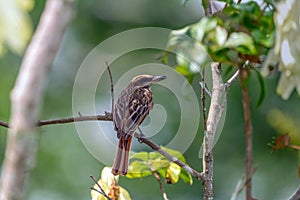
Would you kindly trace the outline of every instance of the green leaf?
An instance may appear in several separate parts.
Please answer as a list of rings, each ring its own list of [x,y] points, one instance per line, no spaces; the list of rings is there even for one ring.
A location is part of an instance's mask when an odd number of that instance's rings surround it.
[[[215,29],[218,23],[217,18],[205,17],[201,19],[200,22],[191,26],[190,31],[192,38],[193,38],[197,41],[202,41],[205,35],[206,34],[211,31]]]
[[[148,166],[147,162],[143,162],[136,160],[132,162],[131,162],[128,168],[128,172],[126,176],[128,178],[140,178],[145,177],[153,174],[152,173],[152,172],[149,165]]]
[[[195,74],[191,73],[188,66],[184,65],[179,65],[175,67],[175,70],[180,74],[184,76],[185,76],[189,83],[191,83],[193,80],[195,76]]]
[[[141,160],[147,162],[149,157],[148,158],[148,153],[143,151],[136,153],[131,156],[130,159],[136,159]]]
[[[228,33],[226,29],[220,26],[217,26],[216,29],[216,35],[215,33],[217,43],[219,46],[223,46],[225,43],[227,39],[228,35]]]
[[[191,174],[189,174],[189,173],[182,169],[180,174],[180,178],[186,183],[192,185],[193,184],[193,180]]]
[[[126,176],[128,178],[140,178],[152,175],[154,171],[158,172],[161,176],[168,180],[166,181],[172,183],[177,183],[180,177],[186,183],[191,184],[193,183],[191,175],[189,174],[179,166],[173,162],[171,162],[159,153],[155,151],[150,153],[144,152],[140,152],[135,154],[131,156],[131,162],[128,168],[128,172]],[[164,147],[160,147],[164,150],[183,162],[187,162],[186,161],[182,154],[178,151]]]
[[[166,168],[169,164],[170,162],[163,156],[157,152],[150,152],[149,155],[149,161],[148,161],[152,168],[152,169],[156,171],[162,169],[162,168]]]
[[[229,48],[233,48],[237,50],[239,52],[243,54],[254,55],[258,54],[257,53],[257,51],[255,47],[253,39],[247,34],[243,32],[235,32],[231,34],[230,34],[229,38],[226,42],[224,46],[225,47]]]
[[[270,48],[274,46],[274,44],[275,32],[271,32],[269,35],[269,33],[265,33],[260,30],[257,29],[252,32],[252,35],[256,43],[257,43],[264,46],[265,47]]]
[[[266,91],[264,79],[260,72],[259,71],[255,69],[254,71],[256,72],[260,87],[260,95],[258,100],[256,104],[256,107],[259,107],[263,101],[265,97],[266,93]]]

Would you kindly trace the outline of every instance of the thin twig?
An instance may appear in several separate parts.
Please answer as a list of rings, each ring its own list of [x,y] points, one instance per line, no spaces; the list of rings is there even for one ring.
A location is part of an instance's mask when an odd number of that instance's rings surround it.
[[[60,119],[46,120],[41,120],[37,122],[37,126],[41,126],[57,124],[62,124],[75,122],[84,121],[112,121],[112,117],[110,112],[109,114],[108,111],[105,115],[87,116],[82,116],[65,118]]]
[[[159,185],[159,187],[163,196],[164,200],[168,200],[167,194],[166,193],[164,189],[163,183],[162,183],[160,174],[156,171],[151,162],[150,160],[148,163],[148,164],[150,167],[153,174]]]
[[[206,94],[205,79],[205,67],[203,67],[201,75],[201,86],[202,84],[201,97],[202,107],[203,123],[204,131],[207,131],[207,126],[206,122],[207,124],[206,108],[206,99],[205,92]]]
[[[154,175],[154,176],[158,182],[159,183],[159,187],[162,193],[164,200],[168,200],[168,198],[163,186],[160,175],[157,171],[153,170],[152,172]]]
[[[0,122],[0,126],[7,128],[9,128],[9,124],[7,122],[1,121]]]
[[[235,80],[236,80],[239,75],[239,70],[237,70],[232,76],[232,78],[231,76],[225,84],[225,87],[227,88],[231,88],[230,87]]]
[[[206,2],[206,6],[207,6],[205,10],[206,17],[207,16],[211,16],[213,14],[212,11],[212,0],[205,0]]]
[[[98,187],[100,190],[100,191],[93,187],[91,187],[91,190],[93,190],[103,195],[107,200],[111,200],[111,199],[105,192],[96,179],[92,176],[90,176],[90,177]]]
[[[199,82],[200,87],[201,85],[202,91],[204,88],[205,93],[211,98],[211,93],[207,87],[206,84],[201,81],[202,82]],[[201,95],[202,97],[202,94]]]
[[[87,116],[80,115],[76,117],[71,117],[58,119],[46,120],[39,120],[36,124],[36,126],[43,126],[48,125],[63,124],[76,122],[85,121],[112,121],[112,117],[111,113],[106,112],[105,115]],[[0,121],[0,126],[2,126],[8,128],[11,126],[6,122]]]
[[[296,145],[288,145],[287,147],[294,149],[299,151],[300,150],[300,146]]]
[[[109,75],[111,87],[111,105],[112,103],[111,107],[112,106],[111,111],[112,117],[114,113],[114,87],[113,82],[112,73],[110,69],[110,67],[107,61],[106,62],[107,68]]]
[[[243,190],[246,186],[249,181],[249,179],[247,180],[246,178],[246,181],[244,175],[242,178],[242,182],[239,184],[237,186],[231,198],[231,200],[233,200],[237,199],[238,195],[240,195]],[[253,177],[253,176],[257,169],[257,168],[256,166],[253,170],[251,177]]]

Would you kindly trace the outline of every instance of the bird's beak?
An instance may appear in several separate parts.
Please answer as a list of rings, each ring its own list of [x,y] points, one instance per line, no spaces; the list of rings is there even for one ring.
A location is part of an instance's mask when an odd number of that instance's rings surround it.
[[[152,80],[152,82],[157,82],[163,80],[167,78],[166,76],[154,76]]]

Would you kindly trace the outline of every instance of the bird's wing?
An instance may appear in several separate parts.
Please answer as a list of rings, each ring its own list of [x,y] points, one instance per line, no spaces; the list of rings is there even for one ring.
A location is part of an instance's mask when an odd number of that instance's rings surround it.
[[[128,97],[129,98],[119,98],[119,99],[115,107],[115,112],[114,119],[115,129],[117,130],[118,134],[118,138],[119,138],[125,134],[129,134],[129,135],[133,133],[143,121],[153,107],[153,102],[152,93],[149,88],[139,88],[131,93]]]
[[[129,118],[127,122],[127,129],[130,133],[134,132],[143,121],[153,107],[153,102],[152,93],[149,88],[141,88],[137,90],[136,90],[131,97],[129,103],[129,114],[130,114]]]

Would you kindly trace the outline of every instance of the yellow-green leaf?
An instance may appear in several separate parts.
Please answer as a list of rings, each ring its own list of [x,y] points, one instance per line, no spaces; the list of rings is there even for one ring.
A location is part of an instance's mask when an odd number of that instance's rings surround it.
[[[170,163],[169,167],[167,168],[166,179],[170,180],[169,181],[169,183],[177,183],[179,179],[181,170],[181,167],[174,163]]]
[[[151,175],[152,173],[150,166],[146,163],[148,162],[143,162],[136,160],[132,162],[131,162],[128,168],[128,172],[126,176],[128,178],[140,178]]]
[[[140,160],[145,161],[147,162],[149,157],[148,158],[148,153],[143,151],[141,152],[139,152],[134,154],[129,158],[132,159],[136,159]]]
[[[17,54],[22,54],[32,34],[32,23],[27,11],[33,7],[33,2],[35,1],[29,0],[25,1],[13,0],[7,1],[0,1],[0,55],[5,52],[5,47],[7,47],[13,52]]]
[[[180,178],[186,183],[190,184],[191,186],[193,184],[193,180],[191,174],[190,174],[183,169],[182,169],[180,174]]]

